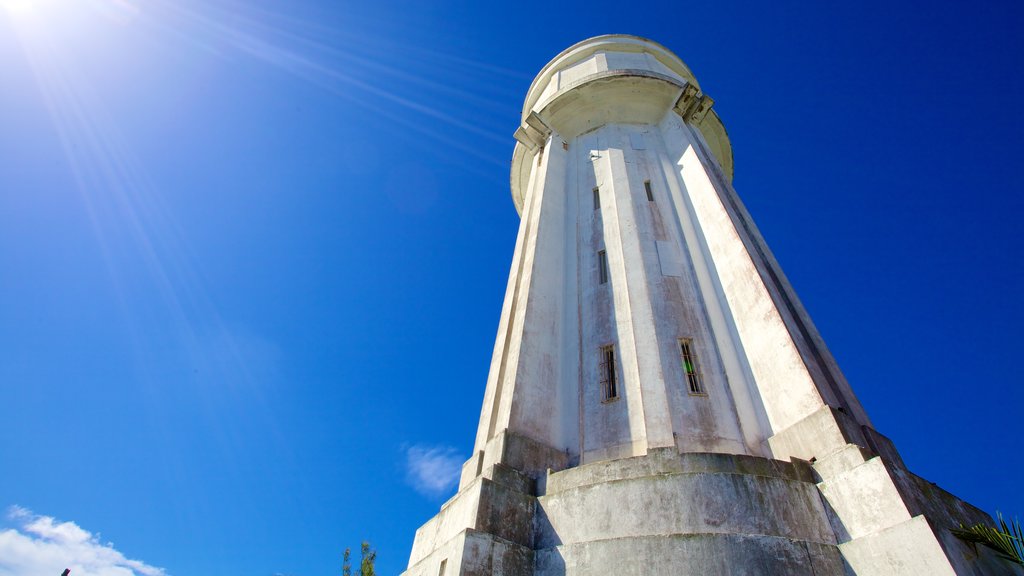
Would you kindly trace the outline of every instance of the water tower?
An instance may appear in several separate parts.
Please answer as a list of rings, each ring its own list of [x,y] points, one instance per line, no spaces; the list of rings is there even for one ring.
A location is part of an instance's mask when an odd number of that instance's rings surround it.
[[[952,536],[948,527],[991,520],[987,515],[908,471],[891,441],[876,431],[731,185],[733,169],[731,146],[723,125],[690,69],[664,46],[635,36],[614,35],[591,38],[566,49],[540,71],[527,94],[512,160],[511,189],[521,222],[472,457],[464,465],[458,493],[417,532],[407,576],[672,574],[917,575],[1002,574],[1011,569],[989,553],[972,549]]]

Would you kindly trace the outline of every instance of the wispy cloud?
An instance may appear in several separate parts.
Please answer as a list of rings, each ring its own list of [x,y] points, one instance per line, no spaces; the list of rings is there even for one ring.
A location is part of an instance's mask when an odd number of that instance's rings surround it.
[[[14,506],[8,510],[8,517],[15,527],[0,531],[0,576],[58,575],[66,568],[70,568],[73,576],[167,576],[164,570],[137,560],[128,559],[110,543],[102,543],[99,536],[83,529],[73,522],[61,522],[52,517],[37,515],[25,508]]]
[[[407,480],[416,490],[425,495],[435,497],[444,495],[455,487],[459,480],[463,459],[454,448],[445,446],[436,446],[414,445],[406,449]]]

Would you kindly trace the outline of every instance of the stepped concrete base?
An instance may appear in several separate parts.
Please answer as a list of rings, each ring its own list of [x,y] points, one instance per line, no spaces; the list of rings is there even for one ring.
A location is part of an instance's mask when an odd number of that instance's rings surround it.
[[[785,575],[969,575],[1024,574],[985,550],[976,550],[954,538],[947,528],[963,523],[990,522],[989,516],[905,470],[901,461],[890,463],[867,448],[851,443],[811,463],[796,459],[790,462],[733,454],[679,453],[673,448],[651,449],[643,456],[597,462],[557,471],[535,472],[543,458],[554,458],[554,465],[565,466],[564,456],[532,445],[530,440],[506,434],[493,447],[518,451],[517,463],[533,470],[536,477],[481,454],[469,460],[460,490],[433,519],[418,530],[406,576],[502,575],[506,576],[673,575],[758,574]],[[878,444],[888,440],[872,431]]]

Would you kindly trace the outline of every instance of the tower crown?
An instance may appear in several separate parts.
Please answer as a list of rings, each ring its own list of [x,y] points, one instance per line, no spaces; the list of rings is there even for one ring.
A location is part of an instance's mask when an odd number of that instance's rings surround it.
[[[522,211],[524,190],[530,171],[530,163],[552,129],[566,141],[611,122],[629,124],[654,124],[674,107],[689,109],[688,120],[699,129],[726,177],[731,180],[733,171],[732,148],[722,122],[711,108],[712,100],[701,93],[699,83],[687,65],[665,47],[651,40],[631,35],[602,35],[580,42],[565,50],[549,62],[534,79],[527,94],[522,111],[520,129],[515,133],[519,143],[514,149],[511,176],[512,196],[518,211]]]
[[[622,58],[611,62],[605,61],[604,66],[595,61],[591,67],[577,72],[574,76],[577,80],[589,73],[611,70],[643,70],[661,73],[674,78],[680,83],[692,83],[699,89],[699,85],[693,73],[681,59],[659,43],[638,36],[610,34],[594,37],[580,42],[564,50],[545,65],[533,80],[525,98],[522,114],[523,122],[535,108],[542,94],[548,95],[554,89],[558,88],[556,75],[570,69],[583,62],[590,62],[597,53],[613,53],[624,56],[632,54],[636,58]],[[556,80],[556,85],[551,84],[552,79]]]

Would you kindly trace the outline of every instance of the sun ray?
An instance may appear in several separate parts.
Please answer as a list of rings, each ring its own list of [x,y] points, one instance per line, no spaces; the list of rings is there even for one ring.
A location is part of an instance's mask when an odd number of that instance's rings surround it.
[[[117,125],[94,97],[94,81],[76,65],[75,55],[64,49],[56,30],[48,30],[44,21],[49,5],[24,8],[26,16],[14,18],[13,0],[5,0],[4,11],[12,14],[13,25],[63,150],[65,159],[135,346],[143,387],[163,380],[142,359],[152,352],[152,335],[144,334],[131,297],[135,272],[125,268],[125,252],[132,252],[149,278],[189,362],[207,366],[223,376],[217,390],[196,386],[207,416],[214,421],[218,400],[225,393],[261,397],[259,388],[249,385],[257,376],[250,372],[242,347],[220,315],[189,253],[185,237],[161,194],[116,129]],[[228,16],[217,2],[197,7],[157,0],[138,5],[118,0],[92,0],[96,17],[157,31],[160,42],[188,43],[217,58],[247,57],[353,104],[388,126],[422,136],[418,141],[434,153],[461,160],[460,169],[480,175],[499,187],[507,185],[502,176],[509,161],[468,142],[506,143],[510,136],[503,130],[464,120],[472,111],[491,118],[497,106],[480,92],[452,89],[431,72],[438,71],[510,79],[499,69],[418,47],[386,42],[367,34],[322,29],[318,24],[245,6]],[[240,441],[232,430],[222,430],[216,441],[227,454]],[[214,355],[208,348],[209,334],[221,334],[226,339]],[[158,414],[160,391],[148,388],[149,409]],[[277,430],[272,421],[265,428]]]
[[[197,382],[193,389],[207,418],[220,433],[215,440],[228,457],[244,441],[236,432],[216,424],[226,396],[237,401],[245,399],[265,407],[270,405],[241,354],[233,333],[222,319],[194,264],[180,228],[161,195],[123,141],[103,107],[89,97],[92,92],[88,78],[76,73],[74,59],[61,52],[55,39],[37,28],[15,28],[38,91],[62,147],[68,170],[82,204],[132,343],[140,377],[136,382],[151,413],[152,426],[170,437],[173,425],[162,418],[160,385],[166,381],[166,375],[154,373],[145,359],[151,357],[160,339],[144,330],[132,294],[135,275],[130,261],[137,260],[163,306],[162,312],[188,364],[207,367],[216,374],[217,388],[204,386]],[[223,345],[213,352],[208,347],[209,334],[217,334]],[[278,429],[268,409],[264,427],[276,434]]]
[[[480,136],[496,143],[505,143],[508,139],[507,135],[466,122],[421,98],[413,99],[402,96],[347,71],[357,69],[351,64],[358,63],[364,71],[368,68],[386,72],[410,82],[438,89],[440,84],[428,78],[416,76],[406,71],[358,56],[347,45],[343,48],[332,46],[281,27],[253,20],[242,10],[229,19],[217,11],[216,5],[208,5],[201,11],[177,4],[156,0],[152,6],[168,16],[187,22],[189,28],[207,39],[214,38],[258,60],[350,100],[377,113],[390,106],[375,105],[370,100],[377,98],[466,132]],[[456,96],[450,107],[470,107],[491,104],[471,94],[448,90],[446,96]],[[460,144],[456,139],[442,138],[445,144],[480,157],[478,149]],[[508,165],[505,160],[492,157],[480,158],[495,165]],[[438,131],[425,128],[419,132],[439,139]],[[399,119],[407,127],[411,121]],[[233,25],[223,23],[228,20],[238,23]]]

